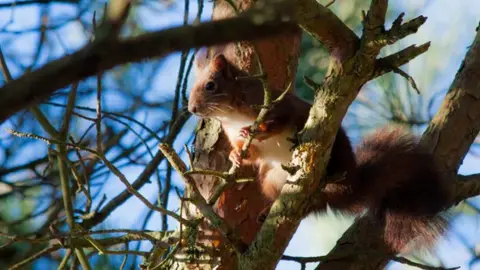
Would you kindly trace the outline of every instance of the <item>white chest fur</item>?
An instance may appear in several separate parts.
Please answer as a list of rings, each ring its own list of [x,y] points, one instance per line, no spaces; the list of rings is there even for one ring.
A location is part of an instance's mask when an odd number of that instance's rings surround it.
[[[287,138],[293,138],[293,130],[287,130],[275,135],[265,140],[260,141],[256,140],[253,140],[252,145],[256,146],[259,151],[260,159],[264,162],[271,168],[267,173],[265,180],[276,186],[280,189],[286,181],[288,174],[281,167],[282,164],[287,165],[291,159],[292,153],[290,150],[293,145]],[[242,128],[249,126],[253,124],[253,120],[240,114],[232,113],[226,116],[218,117],[216,118],[222,122],[222,126],[227,136],[232,144],[238,139]]]

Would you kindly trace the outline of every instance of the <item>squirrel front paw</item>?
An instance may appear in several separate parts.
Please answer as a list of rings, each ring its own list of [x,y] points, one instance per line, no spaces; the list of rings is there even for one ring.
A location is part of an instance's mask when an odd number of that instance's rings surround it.
[[[240,150],[237,149],[233,149],[230,153],[229,155],[229,159],[232,163],[238,167],[242,165],[243,161],[243,157],[242,159]]]
[[[267,131],[268,131],[268,126],[272,121],[270,120],[268,120],[263,123],[260,124],[257,129],[254,133],[254,139],[258,141],[262,141],[266,139],[271,136]],[[240,134],[239,136],[243,138],[247,138],[251,132],[251,126],[247,126],[240,129]]]
[[[250,133],[250,127],[252,126],[245,126],[247,127],[242,127],[240,130],[240,132],[239,137],[246,138],[247,138]]]
[[[254,145],[250,145],[250,146],[246,152],[246,156],[242,157],[241,154],[243,143],[239,142],[237,146],[230,152],[229,156],[229,160],[234,164],[237,166],[244,165],[252,165],[255,163],[259,156],[258,150]]]

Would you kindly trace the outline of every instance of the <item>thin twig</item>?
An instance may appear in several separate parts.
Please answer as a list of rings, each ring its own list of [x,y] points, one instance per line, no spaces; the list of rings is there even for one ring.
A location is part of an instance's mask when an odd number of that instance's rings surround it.
[[[120,270],[123,270],[127,262],[129,251],[129,246],[127,242],[125,244],[125,249],[126,253],[120,267]]]
[[[326,6],[327,8],[331,6],[331,5],[335,3],[336,0],[331,0],[329,3],[325,4],[325,8]]]
[[[96,123],[95,121],[96,126],[97,138],[96,136],[97,146],[97,150],[99,154],[103,155],[102,138],[101,127],[101,123],[102,115],[101,117],[102,105],[101,106],[102,102],[101,103],[102,95],[102,77],[103,73],[101,72],[100,72],[97,77],[97,93],[96,97],[97,101],[96,110]]]
[[[59,247],[57,246],[49,246],[32,255],[10,267],[9,270],[22,269],[27,265],[34,261],[35,260],[45,255],[53,252],[59,249]]]
[[[404,257],[397,257],[399,256],[392,258],[392,260],[403,264],[417,267],[421,269],[428,270],[453,270],[461,268],[459,267],[454,267],[450,268],[438,267],[428,266],[423,264],[417,263],[407,259]]]
[[[174,212],[168,210],[162,207],[156,206],[152,204],[142,195],[131,186],[129,182],[123,174],[112,164],[104,157],[102,156],[100,157],[104,163],[119,179],[127,188],[127,190],[143,202],[146,206],[159,212],[162,213],[166,214],[174,218],[181,223],[185,225],[191,226],[195,226],[193,225],[195,224],[190,221],[183,218]]]
[[[65,269],[69,259],[70,259],[71,255],[73,254],[72,249],[67,249],[67,250],[64,256],[57,269],[58,270],[63,270]]]
[[[80,146],[68,143],[64,143],[54,139],[50,139],[40,136],[32,134],[15,131],[7,129],[7,131],[14,135],[22,137],[27,137],[32,138],[39,139],[48,143],[56,143],[60,145],[76,148],[87,151],[91,153],[100,158],[103,162],[119,179],[127,188],[127,191],[142,201],[146,206],[159,212],[169,215],[177,220],[183,224],[188,225],[194,225],[190,221],[185,219],[181,217],[177,214],[161,207],[156,206],[152,204],[142,195],[136,190],[132,186],[123,174],[109,161],[108,161],[104,155],[100,155],[97,151],[87,148],[80,147]]]
[[[73,209],[72,196],[70,192],[69,181],[69,173],[65,163],[60,157],[67,159],[66,148],[64,144],[66,141],[69,124],[66,121],[70,122],[71,118],[71,111],[67,108],[63,126],[64,130],[64,134],[56,130],[47,118],[41,111],[39,108],[34,106],[35,107],[31,107],[31,111],[39,123],[50,136],[62,143],[63,144],[56,144],[59,150],[58,163],[63,202],[68,225],[71,232],[75,227],[75,223],[73,215]],[[75,252],[82,266],[86,270],[91,269],[87,259],[82,249],[75,248]],[[12,79],[9,71],[1,51],[0,52],[0,59],[3,59],[0,63],[2,66],[2,71],[7,82]],[[68,97],[70,103],[74,103],[75,93]],[[76,87],[74,84],[74,88],[76,92]]]

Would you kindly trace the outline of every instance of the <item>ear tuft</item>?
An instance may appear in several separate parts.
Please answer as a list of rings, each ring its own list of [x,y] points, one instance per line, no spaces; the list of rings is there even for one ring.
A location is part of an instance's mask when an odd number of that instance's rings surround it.
[[[224,55],[222,54],[218,54],[220,55],[216,55],[212,60],[212,67],[213,71],[218,72],[222,71],[226,68],[227,64],[227,61]]]

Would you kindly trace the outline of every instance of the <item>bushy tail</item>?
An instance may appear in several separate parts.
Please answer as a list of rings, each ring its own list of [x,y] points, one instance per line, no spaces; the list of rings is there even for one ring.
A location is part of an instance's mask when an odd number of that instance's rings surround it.
[[[359,186],[357,187],[365,204],[368,209],[385,218],[385,242],[396,252],[405,251],[406,247],[425,248],[431,247],[441,233],[445,231],[448,223],[445,214],[441,212],[450,204],[452,192],[450,183],[442,176],[437,167],[433,156],[422,149],[416,138],[409,133],[398,128],[392,129],[382,129],[365,138],[364,142],[357,148],[356,152],[358,168]]]

